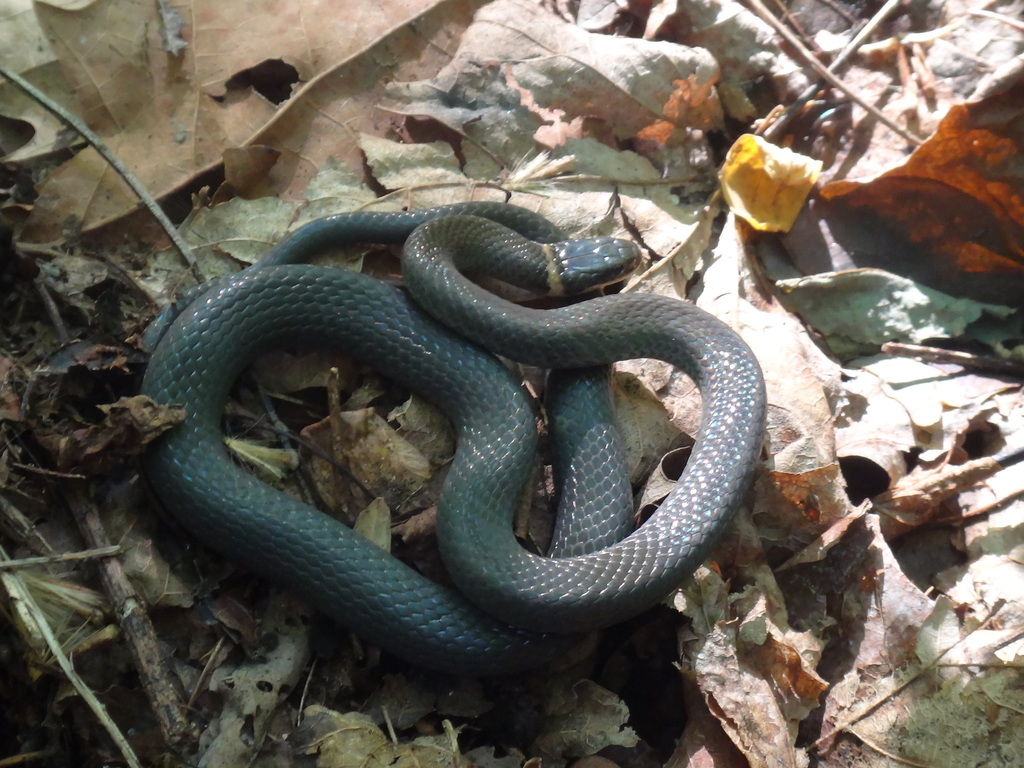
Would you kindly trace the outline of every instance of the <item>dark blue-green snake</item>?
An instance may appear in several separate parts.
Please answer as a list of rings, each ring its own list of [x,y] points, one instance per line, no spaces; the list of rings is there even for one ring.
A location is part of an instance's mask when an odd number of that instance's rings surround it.
[[[635,293],[600,297],[556,309],[528,309],[499,299],[462,276],[486,270],[494,259],[508,265],[500,279],[523,278],[533,290],[573,278],[549,261],[534,274],[495,253],[539,254],[542,261],[563,247],[538,246],[563,239],[547,219],[507,204],[470,203],[413,212],[340,214],[308,223],[280,242],[259,265],[209,283],[162,334],[146,370],[141,392],[158,402],[183,405],[186,421],[156,440],[144,456],[144,470],[162,504],[198,539],[266,578],[284,585],[363,638],[421,666],[467,675],[511,673],[550,660],[573,643],[573,633],[604,627],[640,613],[665,598],[701,563],[730,521],[751,478],[764,430],[765,398],[761,369],[748,347],[729,327],[686,301]],[[245,366],[263,352],[287,346],[334,347],[362,361],[438,405],[454,423],[458,445],[438,503],[437,537],[444,561],[457,589],[435,584],[326,515],[270,487],[235,465],[223,445],[222,414],[231,387]],[[497,355],[544,368],[583,368],[634,358],[658,358],[679,367],[697,382],[704,402],[700,434],[681,479],[654,515],[625,539],[583,556],[547,557],[527,551],[514,536],[512,520],[532,466],[537,419],[520,383],[492,356],[466,338]],[[404,292],[382,281],[348,270],[292,263],[329,248],[356,242],[402,243]],[[634,248],[606,238],[596,241],[599,256],[582,260],[589,266],[602,263],[601,249]]]

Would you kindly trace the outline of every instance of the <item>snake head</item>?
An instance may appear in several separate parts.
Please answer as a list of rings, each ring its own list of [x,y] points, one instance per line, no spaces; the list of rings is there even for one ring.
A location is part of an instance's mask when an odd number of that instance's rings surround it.
[[[621,280],[633,272],[640,264],[642,255],[638,246],[630,241],[608,237],[600,237],[563,241],[545,246],[549,262],[548,275],[551,295],[577,295]]]

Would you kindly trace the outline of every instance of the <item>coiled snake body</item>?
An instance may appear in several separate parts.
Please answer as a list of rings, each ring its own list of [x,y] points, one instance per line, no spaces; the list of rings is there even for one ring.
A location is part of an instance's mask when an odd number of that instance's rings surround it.
[[[731,518],[750,479],[762,438],[765,402],[761,372],[751,351],[726,325],[686,302],[659,296],[628,294],[598,298],[555,310],[531,310],[502,301],[467,280],[454,267],[472,273],[496,252],[538,249],[495,221],[543,243],[562,237],[545,219],[509,205],[472,203],[408,213],[343,214],[312,222],[284,241],[258,266],[213,282],[181,312],[160,339],[146,371],[142,391],[158,402],[182,404],[188,415],[184,423],[156,441],[144,458],[146,474],[163,503],[195,536],[254,571],[287,586],[360,636],[423,666],[464,674],[504,674],[551,659],[573,640],[563,635],[609,625],[641,612],[665,597],[702,561]],[[228,391],[243,368],[263,351],[290,345],[336,346],[439,405],[456,426],[458,445],[438,506],[438,541],[457,590],[434,584],[331,518],[269,487],[235,465],[225,451],[220,423]],[[705,403],[701,431],[683,477],[652,518],[622,541],[586,555],[552,558],[527,552],[514,537],[511,521],[532,465],[536,419],[519,383],[489,354],[464,341],[445,325],[502,356],[545,368],[578,368],[638,357],[659,358],[680,367],[698,383]],[[408,289],[436,320],[428,316],[399,290],[373,278],[345,270],[284,263],[345,242],[403,242],[403,278]]]

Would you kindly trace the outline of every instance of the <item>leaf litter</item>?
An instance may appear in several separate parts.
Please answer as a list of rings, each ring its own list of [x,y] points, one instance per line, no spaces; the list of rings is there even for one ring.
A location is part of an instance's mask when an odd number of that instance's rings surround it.
[[[88,119],[157,195],[189,186],[196,200],[183,226],[205,279],[253,263],[289,230],[329,212],[423,207],[465,199],[506,200],[540,211],[571,233],[639,237],[652,268],[626,290],[688,296],[742,332],[764,366],[769,396],[768,455],[740,518],[713,556],[663,609],[578,650],[558,668],[510,682],[437,680],[396,664],[349,636],[324,638],[294,598],[247,578],[164,525],[132,525],[155,516],[128,459],[177,417],[126,397],[142,355],[122,342],[193,279],[172,251],[126,247],[155,240],[108,169],[85,151],[43,179],[34,201],[10,194],[3,210],[36,272],[0,271],[10,295],[3,303],[0,480],[4,519],[27,522],[3,535],[20,554],[77,550],[75,525],[40,500],[83,487],[134,564],[130,569],[203,735],[199,740],[126,703],[125,643],[110,639],[81,653],[80,667],[145,760],[157,760],[169,743],[216,765],[287,762],[521,765],[530,757],[562,764],[577,758],[644,765],[1016,765],[1024,711],[1015,672],[1022,654],[1021,469],[990,460],[1024,446],[1020,375],[996,375],[941,358],[943,348],[1011,357],[1020,334],[1021,216],[1019,84],[1001,85],[973,62],[984,58],[993,70],[1021,50],[1020,34],[996,15],[1010,7],[947,3],[948,27],[933,10],[888,22],[842,76],[853,88],[879,96],[895,84],[900,97],[880,103],[889,116],[928,138],[915,150],[830,91],[793,111],[788,148],[825,161],[823,180],[788,235],[762,235],[721,211],[714,193],[727,125],[759,118],[803,89],[814,75],[788,56],[763,19],[731,3],[655,4],[649,14],[624,4],[577,25],[525,0],[398,4],[373,18],[359,4],[295,5],[283,13],[196,6],[167,26],[154,6],[127,4],[110,25],[107,4],[35,11],[50,53],[16,62]],[[401,545],[420,563],[413,545],[431,527],[430,500],[452,441],[418,405],[334,361],[341,369],[346,411],[365,447],[347,449],[368,468],[355,484],[331,471],[313,474],[314,497],[329,498],[341,484],[361,488],[345,512],[381,534],[382,502],[403,520]],[[700,421],[692,382],[664,365],[636,360],[621,367],[620,392],[638,475]],[[0,741],[11,756],[45,740],[49,700],[8,660],[9,691],[26,701]],[[264,378],[286,425],[310,416],[324,382],[323,361],[300,361],[285,375]],[[0,91],[0,110],[36,130],[12,161],[43,156],[60,132],[35,106]],[[90,765],[112,758],[112,747],[78,702],[63,700]],[[351,249],[331,259],[341,266],[392,278],[397,264],[378,249]],[[824,11],[800,8],[801,28],[825,49],[848,32]],[[250,432],[266,398],[244,386],[228,422]],[[192,184],[224,159],[226,182],[209,195]],[[892,341],[930,349],[939,359],[912,360],[884,351]],[[339,447],[328,416],[311,453],[334,457]],[[642,37],[610,37],[593,25],[605,17],[640,30]],[[35,276],[53,305],[48,316],[28,287]],[[56,573],[91,585],[90,574],[66,566]],[[4,16],[26,22],[27,7],[12,1]],[[112,628],[109,613],[89,619]]]

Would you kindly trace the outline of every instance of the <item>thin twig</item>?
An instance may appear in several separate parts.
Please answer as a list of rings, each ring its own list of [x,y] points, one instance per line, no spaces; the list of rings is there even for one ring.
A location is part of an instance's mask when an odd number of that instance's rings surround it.
[[[691,247],[691,238],[689,237],[664,256],[659,258],[640,274],[630,279],[630,284],[623,288],[622,293],[629,292],[644,284],[649,278],[674,262],[679,255]],[[701,219],[717,216],[718,206],[721,196],[721,188],[716,188],[700,208],[701,213],[693,231],[698,233],[702,225]]]
[[[998,498],[981,506],[975,507],[965,512],[957,518],[936,518],[933,522],[937,524],[952,523],[957,523],[978,518],[1002,507],[1016,498],[1024,497],[1024,486],[1023,486],[1005,493]]]
[[[40,763],[56,754],[56,750],[53,746],[42,750],[36,750],[28,752],[24,752],[0,759],[0,768],[8,768],[15,766],[31,765],[36,763]]]
[[[93,713],[111,738],[127,764],[132,768],[142,768],[142,764],[119,727],[110,717],[104,705],[78,675],[53,632],[44,613],[22,581],[16,574],[7,574],[0,577],[4,582],[9,596],[20,619],[31,625],[43,639],[68,681]],[[0,560],[10,560],[5,549],[0,544]]]
[[[922,144],[923,140],[896,123],[874,106],[867,102],[855,93],[818,60],[794,34],[778,20],[760,0],[748,0],[749,5],[761,19],[775,30],[826,83],[843,93],[850,101],[855,103],[914,146]]]
[[[71,336],[64,322],[58,307],[52,296],[44,273],[40,272],[34,280],[33,284],[40,299],[50,319],[51,324],[57,336],[59,344],[63,347],[71,341]]]
[[[885,693],[879,696],[873,701],[868,702],[861,710],[854,712],[813,742],[809,748],[819,748],[823,753],[829,751],[839,735],[850,730],[853,725],[869,716],[885,703],[893,699],[900,693],[922,677],[925,673],[939,665],[941,658],[962,644],[972,634],[986,625],[1004,605],[1002,601],[993,606],[985,617],[978,625],[938,654],[933,660],[915,669],[891,691]],[[830,742],[829,746],[824,746],[824,742]]]
[[[945,364],[955,364],[967,369],[1016,377],[1024,377],[1024,365],[1008,360],[965,352],[898,342],[885,342],[881,348],[884,353],[901,357],[911,357],[926,362]]]
[[[837,74],[847,61],[864,43],[870,35],[902,5],[902,0],[888,0],[859,31],[845,48],[837,55],[828,68],[830,72]]]
[[[24,472],[37,474],[44,477],[53,478],[59,480],[83,480],[87,479],[85,475],[79,473],[75,473],[52,470],[33,465],[11,461],[9,466]]]
[[[904,758],[882,748],[881,746],[866,738],[864,734],[857,734],[858,739],[871,749],[877,752],[892,761],[916,768],[931,768],[931,763],[923,763]]]
[[[105,546],[107,547],[94,548],[81,551],[42,556],[0,561],[0,570],[12,570],[40,565],[112,556],[124,553],[123,549],[117,545]]]
[[[138,596],[126,575],[119,557],[100,560],[98,566],[100,577],[125,638],[145,695],[149,701],[157,723],[167,743],[177,746],[187,743],[197,736],[184,708],[175,679],[161,647],[154,627],[144,608],[142,599]],[[95,505],[88,505],[82,484],[75,484],[66,491],[65,499],[87,543],[96,548],[110,545]]]
[[[0,75],[6,78],[21,91],[47,109],[67,125],[79,133],[124,180],[165,231],[174,245],[189,265],[197,280],[203,281],[202,275],[192,251],[175,226],[141,183],[120,160],[86,124],[19,75],[0,64]]]
[[[190,710],[193,708],[196,700],[205,689],[208,681],[217,667],[222,661],[221,654],[228,640],[222,635],[218,640],[215,646],[209,654],[207,660],[199,677],[196,681],[186,703],[186,708]]]
[[[1020,31],[1024,31],[1024,22],[1012,18],[1006,15],[982,9],[973,10],[967,9],[966,13],[972,15],[985,18],[993,19],[1008,25]]]

